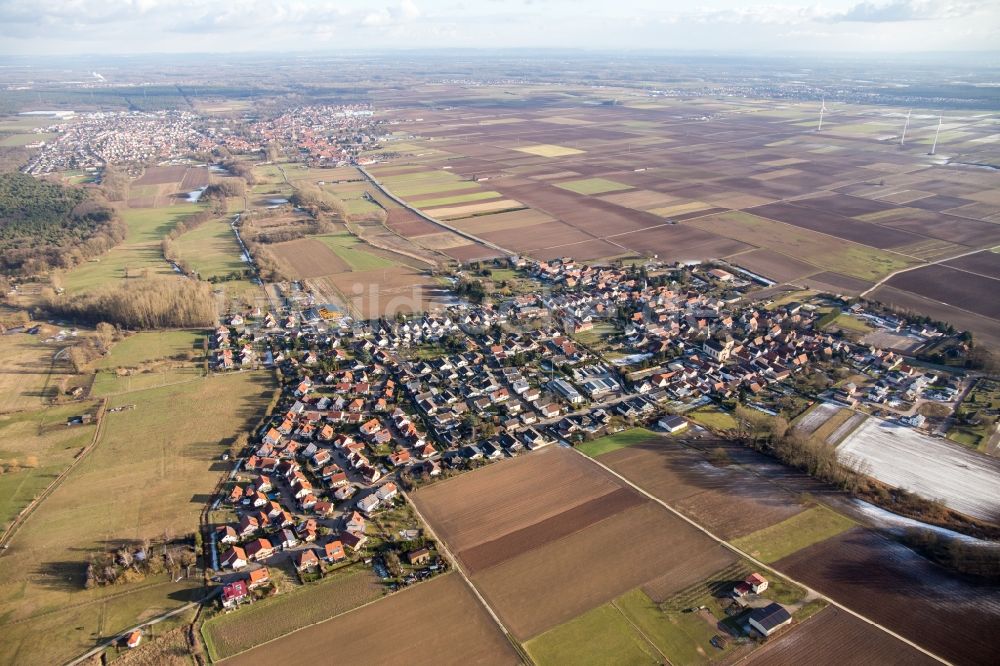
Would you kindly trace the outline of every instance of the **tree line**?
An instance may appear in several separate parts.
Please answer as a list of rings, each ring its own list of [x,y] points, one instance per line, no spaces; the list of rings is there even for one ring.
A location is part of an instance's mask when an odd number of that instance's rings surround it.
[[[143,330],[162,328],[187,328],[213,325],[217,316],[211,286],[207,283],[176,276],[157,276],[125,280],[120,284],[92,292],[72,296],[58,295],[49,290],[44,295],[43,306],[51,315],[68,318],[84,323],[107,322],[124,329]]]

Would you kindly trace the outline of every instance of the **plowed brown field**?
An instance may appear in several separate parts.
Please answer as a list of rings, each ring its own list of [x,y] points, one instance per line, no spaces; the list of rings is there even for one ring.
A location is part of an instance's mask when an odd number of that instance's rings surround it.
[[[251,665],[287,662],[292,654],[295,662],[379,664],[519,664],[521,659],[458,574],[452,573],[415,586],[369,605],[299,631],[235,657],[226,663]]]
[[[876,664],[880,666],[914,666],[936,664],[935,660],[882,631],[833,606],[829,606],[805,622],[753,652],[745,663],[750,665],[773,666],[799,666],[806,664],[813,666],[844,666]]]
[[[986,656],[997,654],[1000,644],[1000,586],[974,582],[954,576],[918,556],[908,549],[868,530],[857,528],[803,549],[775,563],[776,568],[957,664],[981,664]]]

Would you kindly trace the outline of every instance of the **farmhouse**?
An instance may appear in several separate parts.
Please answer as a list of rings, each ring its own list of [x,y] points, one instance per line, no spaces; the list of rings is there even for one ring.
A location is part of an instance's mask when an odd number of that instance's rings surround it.
[[[749,625],[765,636],[769,636],[775,632],[781,627],[791,623],[792,617],[784,607],[777,603],[772,603],[767,606],[761,608],[757,608],[751,611],[749,618]]]

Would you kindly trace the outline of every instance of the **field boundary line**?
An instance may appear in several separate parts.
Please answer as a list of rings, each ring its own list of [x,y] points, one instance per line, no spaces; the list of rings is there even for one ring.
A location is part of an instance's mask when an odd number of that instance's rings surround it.
[[[635,623],[628,616],[618,605],[613,598],[610,602],[611,606],[617,611],[650,647],[651,647],[663,658],[664,662],[667,666],[671,666],[672,663],[669,659]]]
[[[472,591],[481,604],[486,610],[508,640],[517,647],[519,644],[468,576],[458,559],[450,550],[446,542],[439,538],[429,523],[409,496],[407,492],[400,487],[400,492],[413,509],[416,516],[422,522],[428,533],[438,546],[441,551],[453,562],[454,568]],[[534,663],[524,650],[515,648],[528,665],[533,665]]]
[[[43,491],[18,514],[0,536],[0,558],[6,551],[9,543],[15,534],[29,517],[48,496],[56,490],[77,465],[85,459],[98,443],[103,432],[109,399],[105,397],[98,409],[95,430],[90,443],[78,453],[68,467],[47,485]]]
[[[734,553],[764,570],[778,576],[782,577],[828,603],[877,628],[939,662],[950,666],[954,666],[952,663],[901,635],[805,584],[783,573],[777,569],[753,557],[688,517],[634,483],[608,466],[595,459],[588,456],[574,448],[574,452],[602,468],[645,496]]]
[[[892,278],[899,274],[912,271],[923,267],[936,265],[982,252],[990,252],[1000,247],[1000,246],[994,246],[992,247],[975,249],[970,251],[933,261],[897,270],[881,279],[872,286],[859,294],[859,298],[864,298],[879,287],[882,286]],[[956,308],[972,314],[975,314],[961,308]],[[979,275],[970,271],[963,271],[973,274]],[[950,304],[945,304],[953,307],[957,307]],[[922,297],[933,300],[925,296]],[[961,271],[963,269],[954,269]],[[900,291],[909,291],[903,289]]]

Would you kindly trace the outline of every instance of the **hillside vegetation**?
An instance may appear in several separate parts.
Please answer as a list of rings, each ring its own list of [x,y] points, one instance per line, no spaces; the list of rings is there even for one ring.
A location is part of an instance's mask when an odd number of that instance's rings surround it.
[[[116,214],[114,208],[82,189],[67,187],[19,173],[2,173],[0,177],[0,271],[10,274],[37,274],[53,268],[71,268],[92,257],[102,254],[125,238],[126,227]]]

